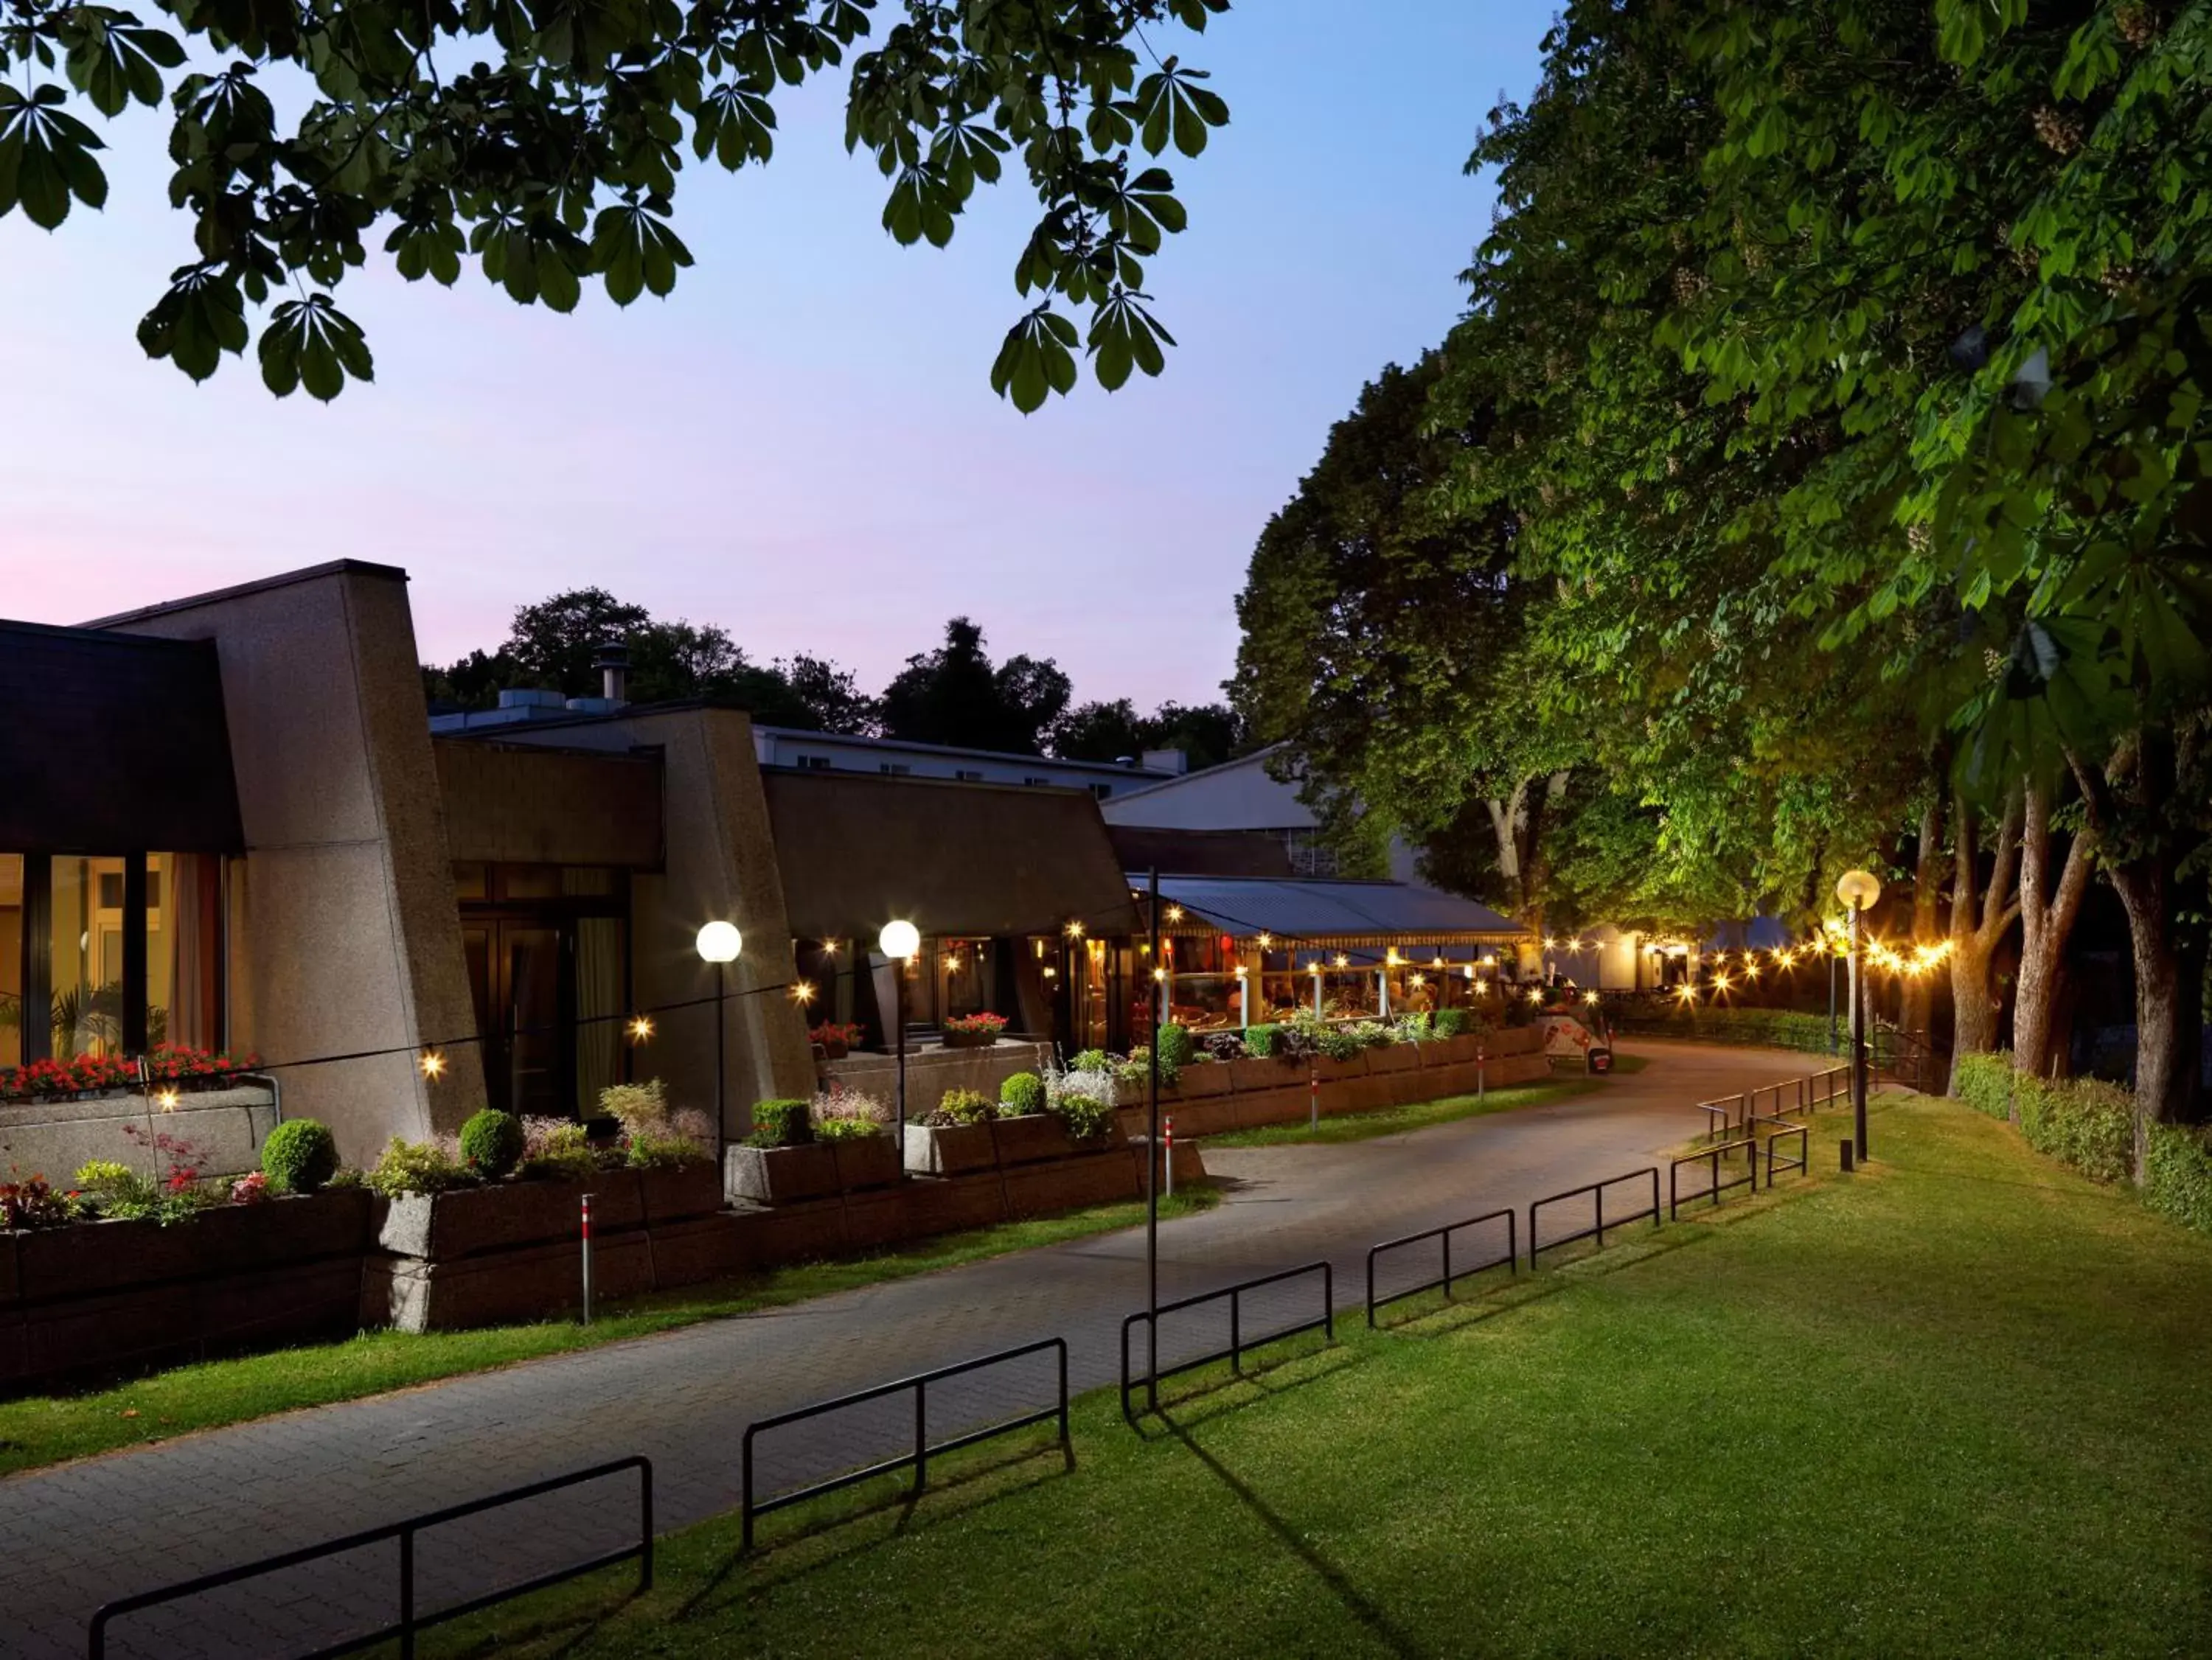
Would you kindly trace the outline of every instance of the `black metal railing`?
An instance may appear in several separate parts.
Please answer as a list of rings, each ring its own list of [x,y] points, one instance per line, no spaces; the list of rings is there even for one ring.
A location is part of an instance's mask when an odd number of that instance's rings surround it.
[[[1808,1168],[1808,1129],[1807,1125],[1793,1124],[1779,1119],[1755,1120],[1774,1126],[1764,1142],[1766,1162],[1765,1184],[1771,1190],[1778,1169],[1806,1172]],[[1777,1143],[1791,1136],[1796,1137],[1797,1153],[1794,1159],[1778,1156]]]
[[[1681,1197],[1679,1193],[1679,1172],[1684,1166],[1704,1164],[1711,1168],[1711,1185],[1687,1196],[1693,1203],[1698,1198],[1709,1198],[1717,1209],[1724,1192],[1748,1184],[1756,1192],[1759,1152],[1759,1142],[1756,1134],[1735,1140],[1712,1145],[1669,1160],[1668,1187],[1668,1215],[1670,1221],[1678,1217]],[[1727,1154],[1739,1149],[1746,1150],[1746,1173],[1723,1182],[1720,1166]]]
[[[1708,1138],[1734,1134],[1741,1126],[1741,1120],[1747,1109],[1746,1096],[1739,1094],[1698,1103],[1698,1109],[1707,1114],[1708,1121],[1704,1135]]]
[[[1063,1450],[1070,1443],[1067,1345],[1064,1338],[1054,1337],[903,1378],[752,1422],[744,1432],[741,1450],[741,1548],[751,1548],[757,1518],[908,1467],[915,1471],[914,1491],[918,1493],[927,1484],[928,1459],[1055,1418]],[[913,1447],[910,1451],[800,1487],[757,1499],[755,1489],[755,1442],[761,1433],[896,1395],[908,1390],[914,1392]],[[928,1438],[927,1389],[930,1384],[1048,1351],[1057,1353],[1057,1390],[1055,1404],[933,1443]]]
[[[1662,1222],[1659,1193],[1659,1173],[1656,1166],[1551,1195],[1532,1203],[1528,1208],[1528,1261],[1533,1270],[1540,1249],[1557,1247],[1585,1238],[1595,1237],[1601,1248],[1607,1227],[1616,1228],[1648,1217],[1658,1227]],[[1595,1195],[1595,1225],[1543,1243],[1539,1243],[1538,1218],[1541,1208],[1586,1195]],[[1650,1184],[1650,1202],[1646,1208],[1608,1221],[1604,1212],[1604,1190],[1615,1185],[1647,1178]]]
[[[1121,1390],[1123,1415],[1133,1423],[1136,1415],[1130,1404],[1136,1381],[1130,1365],[1130,1333],[1136,1324],[1148,1322],[1148,1369],[1142,1379],[1155,1389],[1159,1380],[1227,1358],[1238,1371],[1245,1351],[1313,1330],[1321,1329],[1334,1341],[1334,1275],[1330,1263],[1322,1261],[1270,1274],[1159,1306],[1156,1311],[1139,1311],[1123,1320],[1121,1336]],[[1273,1284],[1318,1274],[1322,1281],[1322,1308],[1319,1317],[1248,1337],[1243,1331],[1242,1300],[1244,1293]],[[1230,1345],[1164,1367],[1158,1364],[1158,1332],[1156,1318],[1225,1299],[1230,1302]]]
[[[632,1456],[200,1577],[106,1602],[94,1612],[88,1630],[89,1660],[105,1660],[108,1628],[122,1616],[228,1586],[258,1577],[394,1540],[398,1540],[399,1620],[382,1629],[308,1652],[301,1660],[325,1660],[397,1640],[403,1660],[413,1660],[418,1632],[633,1558],[640,1562],[639,1590],[651,1589],[653,1566],[653,1468],[647,1457]],[[631,1470],[639,1472],[640,1526],[636,1543],[425,1614],[418,1610],[416,1592],[416,1538],[422,1531],[480,1513]]]
[[[1516,1211],[1507,1208],[1371,1245],[1366,1257],[1366,1315],[1368,1326],[1374,1327],[1378,1308],[1441,1286],[1448,1298],[1455,1281],[1504,1264],[1517,1275],[1518,1254]],[[1377,1297],[1376,1275],[1376,1261],[1380,1254],[1433,1239],[1440,1241],[1442,1275]],[[1454,1269],[1450,1241],[1453,1233],[1501,1219],[1507,1224],[1505,1255]]]

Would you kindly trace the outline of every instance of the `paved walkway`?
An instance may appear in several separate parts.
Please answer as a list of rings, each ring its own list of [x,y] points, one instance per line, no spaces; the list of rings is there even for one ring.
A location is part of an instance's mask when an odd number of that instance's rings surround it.
[[[1139,1228],[377,1398],[267,1420],[0,1481],[0,1652],[28,1659],[83,1654],[85,1621],[101,1601],[635,1451],[654,1460],[659,1526],[671,1530],[735,1507],[741,1434],[751,1420],[925,1368],[1045,1336],[1066,1336],[1077,1390],[1115,1379],[1121,1318],[1145,1303],[1144,1237]],[[1704,1127],[1695,1101],[1802,1073],[1806,1057],[1692,1045],[1648,1044],[1649,1068],[1557,1105],[1342,1146],[1217,1150],[1206,1162],[1231,1189],[1222,1206],[1162,1227],[1162,1299],[1324,1257],[1334,1263],[1339,1305],[1360,1301],[1365,1249],[1375,1241],[1542,1195],[1634,1167]],[[292,1652],[393,1618],[395,1549],[385,1547],[205,1599],[183,1614],[135,1616],[109,1648],[117,1655],[222,1656]],[[635,1509],[628,1490],[610,1483],[598,1505],[568,1495],[456,1524],[425,1538],[418,1552],[425,1607],[620,1542]],[[763,1442],[763,1485],[792,1484],[893,1448],[911,1433],[910,1406],[896,1403]],[[1048,1372],[983,1374],[933,1404],[933,1424],[1042,1403]],[[1286,1320],[1304,1287],[1247,1308],[1247,1330]],[[1207,1342],[1208,1333],[1163,1323],[1163,1360]]]

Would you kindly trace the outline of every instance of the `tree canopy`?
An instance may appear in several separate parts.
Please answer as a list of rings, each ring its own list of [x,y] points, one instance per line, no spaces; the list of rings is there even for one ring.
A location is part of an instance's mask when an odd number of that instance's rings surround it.
[[[1015,154],[1041,209],[1012,272],[1024,306],[991,367],[992,385],[1026,413],[1075,385],[1079,350],[1109,391],[1138,369],[1158,375],[1172,338],[1151,312],[1146,264],[1187,221],[1163,154],[1200,155],[1228,106],[1176,51],[1178,33],[1199,33],[1231,0],[623,0],[591,8],[442,0],[157,0],[153,15],[72,0],[6,0],[0,7],[0,66],[20,70],[21,84],[0,84],[0,209],[51,230],[106,199],[102,136],[85,118],[167,106],[171,201],[190,218],[188,255],[138,327],[143,349],[200,380],[249,343],[248,306],[262,312],[256,356],[270,391],[328,399],[374,372],[368,339],[333,293],[376,245],[404,279],[453,284],[471,263],[518,303],[569,312],[592,282],[618,305],[669,292],[693,257],[674,226],[674,198],[686,159],[732,171],[773,158],[778,95],[853,58],[847,84],[847,147],[867,151],[889,184],[881,222],[899,243],[945,245],[978,185],[995,185]]]
[[[645,608],[621,601],[605,589],[592,587],[563,592],[516,609],[507,641],[493,651],[477,650],[449,665],[424,669],[425,693],[433,703],[465,709],[490,707],[501,689],[520,687],[552,689],[571,697],[599,695],[602,683],[592,660],[604,645],[621,643],[629,652],[628,686],[630,700],[645,703],[704,699],[735,703],[766,724],[843,733],[867,733],[878,724],[874,701],[860,692],[852,674],[832,663],[802,654],[767,665],[752,663],[720,627],[654,619]]]

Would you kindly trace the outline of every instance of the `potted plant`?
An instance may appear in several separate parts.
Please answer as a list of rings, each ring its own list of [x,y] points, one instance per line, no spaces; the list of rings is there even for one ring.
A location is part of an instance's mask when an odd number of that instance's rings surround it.
[[[945,1048],[989,1047],[996,1044],[1008,1023],[1006,1017],[993,1013],[985,1012],[951,1017],[945,1021],[942,1042]]]
[[[810,1040],[822,1050],[824,1058],[832,1061],[843,1058],[861,1042],[864,1029],[860,1024],[825,1021],[809,1030]]]
[[[902,1178],[901,1151],[893,1145],[889,1129],[890,1112],[884,1104],[869,1096],[834,1086],[815,1096],[810,1112],[817,1140],[829,1146],[835,1160],[838,1188],[848,1191],[892,1184]]]
[[[969,1088],[945,1091],[938,1107],[907,1128],[904,1156],[907,1169],[935,1175],[948,1176],[994,1167],[998,1160],[993,1123],[1006,1108],[995,1106],[979,1092]]]
[[[759,1101],[753,1108],[754,1130],[741,1142],[728,1148],[725,1182],[731,1196],[770,1205],[830,1196],[840,1190],[835,1144],[815,1140],[809,1101],[795,1098]]]

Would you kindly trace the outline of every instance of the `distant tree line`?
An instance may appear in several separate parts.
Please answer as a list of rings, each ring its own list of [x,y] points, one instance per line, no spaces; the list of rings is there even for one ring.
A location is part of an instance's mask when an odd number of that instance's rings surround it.
[[[994,663],[981,627],[965,616],[950,619],[936,649],[915,655],[878,694],[864,693],[853,672],[826,658],[802,653],[757,663],[720,627],[655,618],[645,609],[592,586],[517,608],[506,641],[444,665],[423,666],[424,690],[434,709],[476,710],[493,707],[502,688],[545,688],[572,697],[598,695],[602,682],[593,661],[603,645],[618,642],[629,648],[628,695],[632,703],[702,700],[744,709],[763,724],[1106,762],[1164,748],[1182,748],[1194,769],[1227,760],[1248,748],[1243,719],[1226,704],[1164,704],[1147,716],[1129,699],[1075,703],[1070,678],[1052,658],[1018,654]]]

